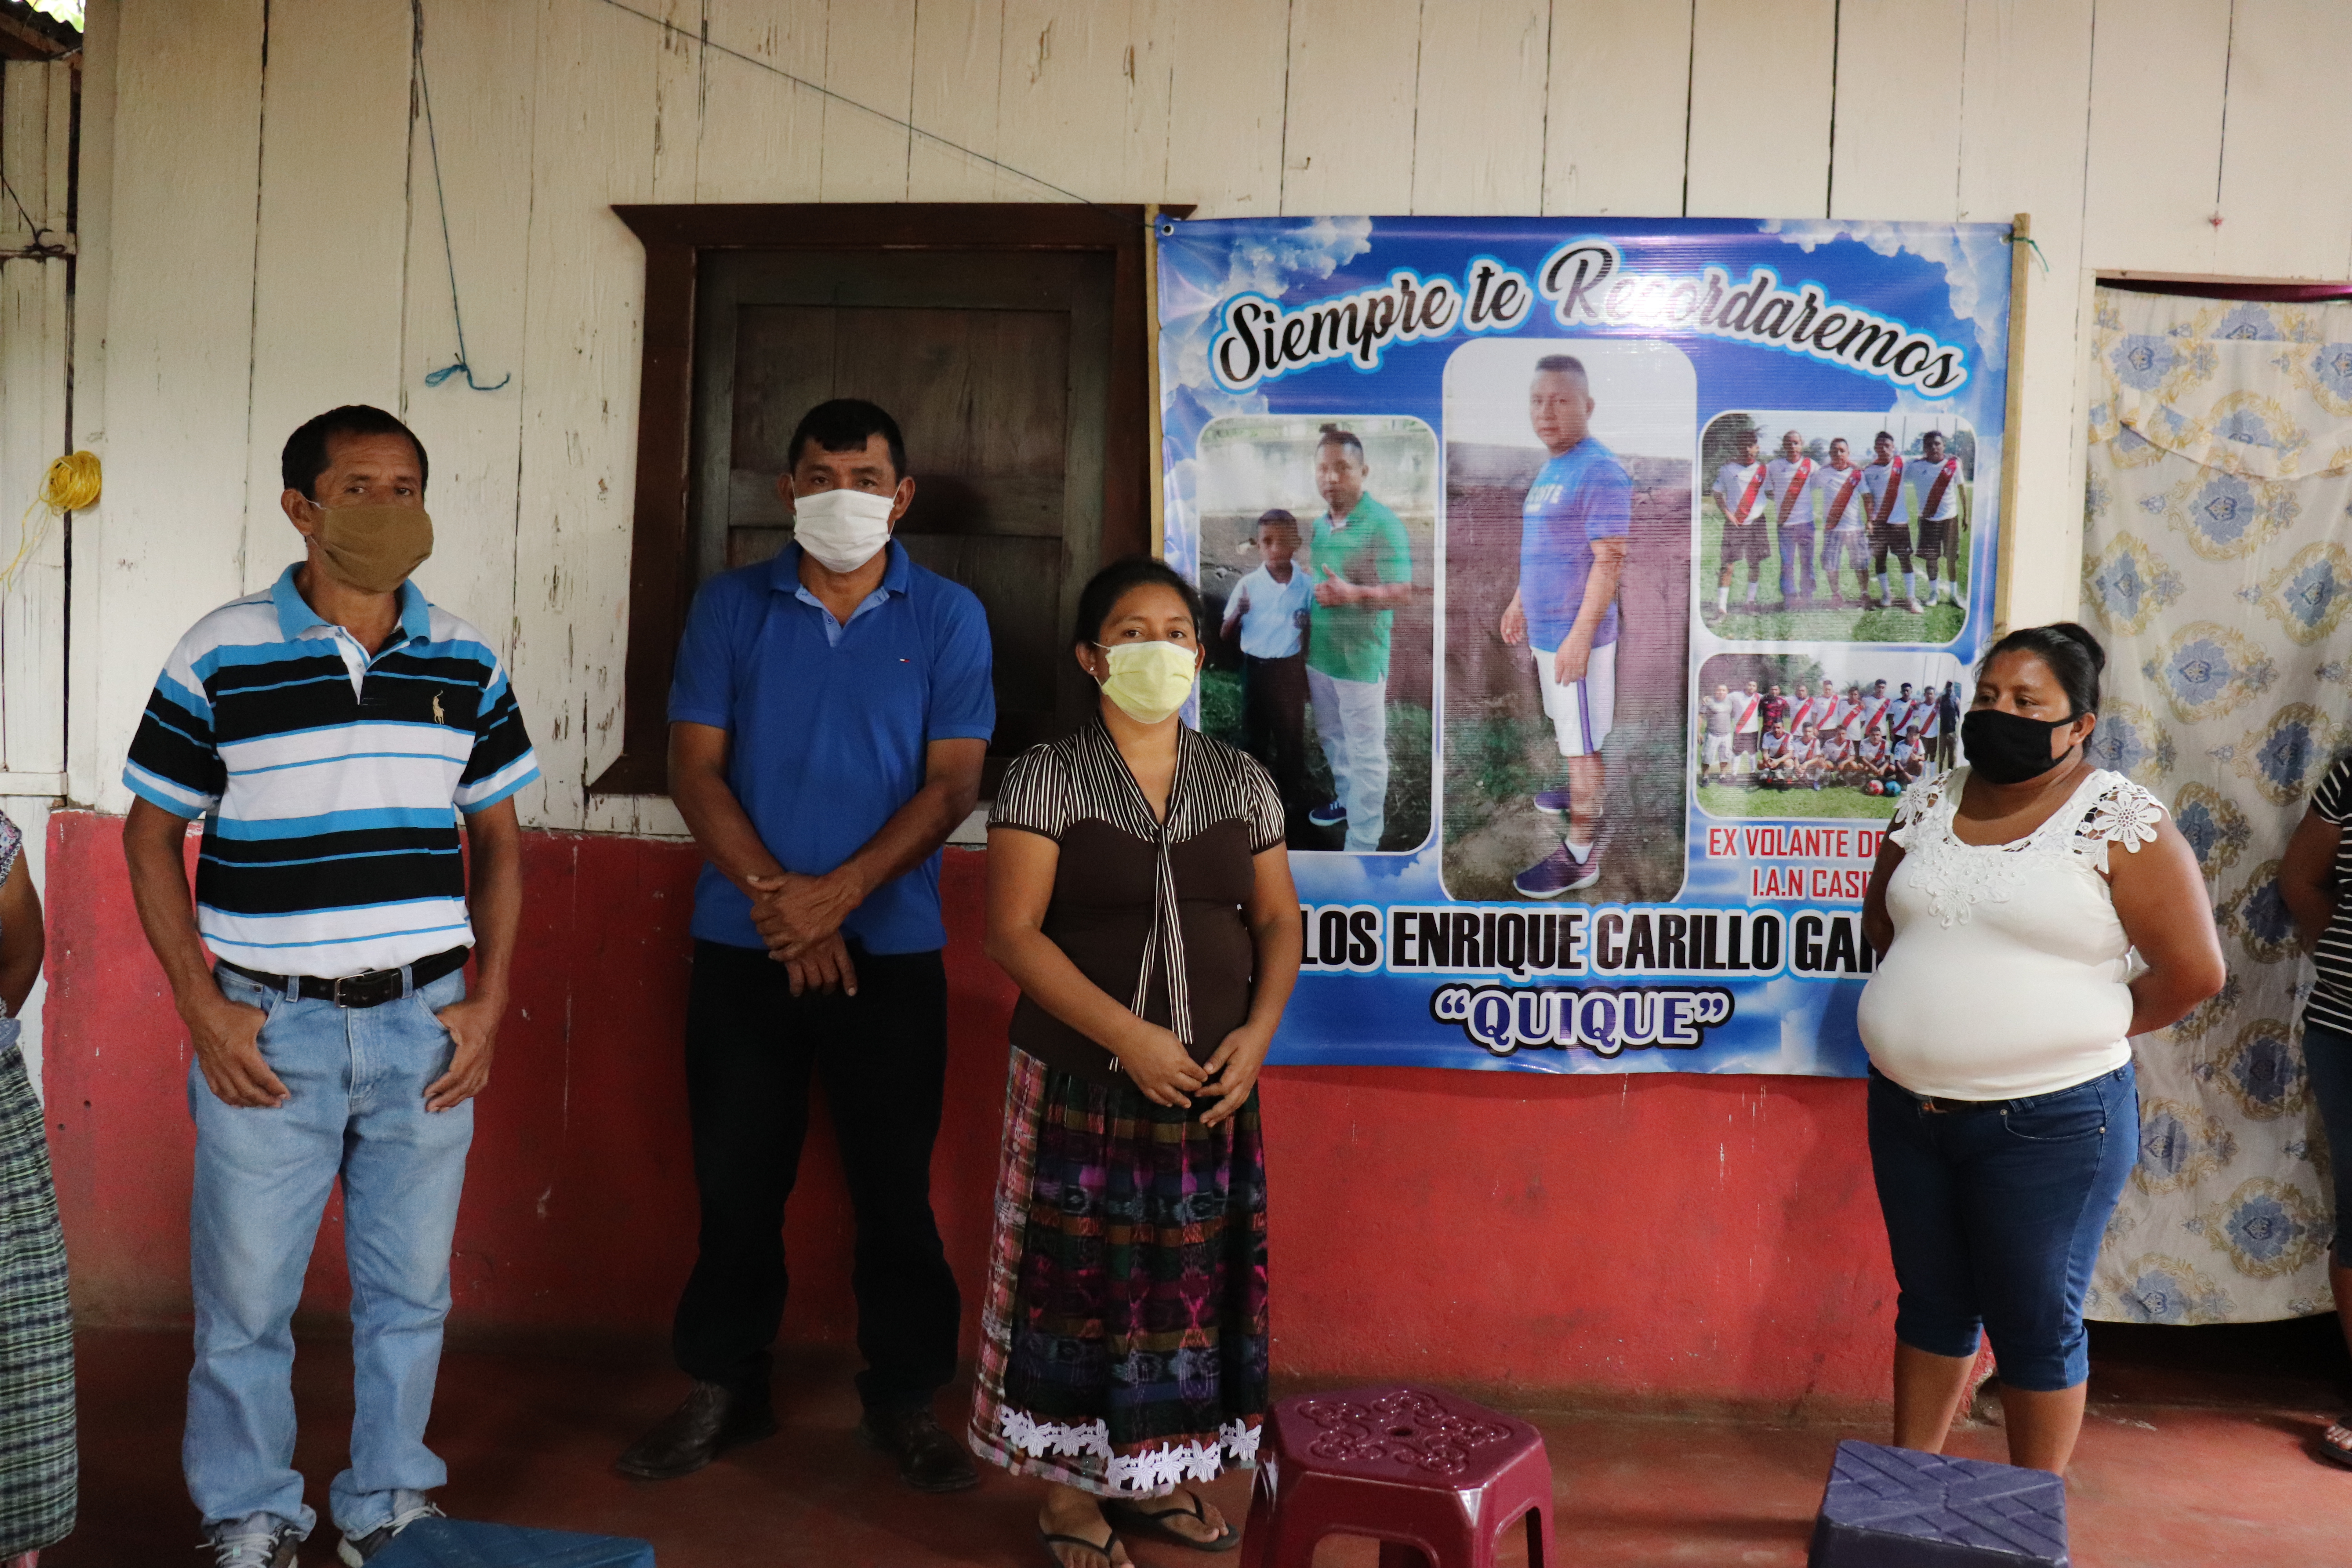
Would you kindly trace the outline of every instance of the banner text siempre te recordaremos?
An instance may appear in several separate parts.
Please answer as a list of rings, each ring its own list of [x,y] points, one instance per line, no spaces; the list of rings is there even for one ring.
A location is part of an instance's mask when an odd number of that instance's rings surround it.
[[[1586,238],[1560,247],[1546,259],[1534,280],[1490,256],[1472,258],[1464,282],[1399,268],[1381,286],[1286,307],[1259,293],[1243,292],[1227,299],[1209,357],[1212,373],[1223,388],[1241,393],[1266,381],[1344,358],[1363,374],[1376,370],[1389,345],[1442,339],[1454,333],[1512,332],[1526,323],[1538,297],[1551,302],[1553,319],[1563,328],[1594,327],[1712,337],[1796,353],[1938,398],[1956,393],[1969,377],[1965,350],[1858,305],[1832,300],[1814,282],[1785,288],[1772,268],[1756,267],[1737,285],[1723,268],[1709,265],[1696,275],[1627,269],[1618,246],[1606,239]]]

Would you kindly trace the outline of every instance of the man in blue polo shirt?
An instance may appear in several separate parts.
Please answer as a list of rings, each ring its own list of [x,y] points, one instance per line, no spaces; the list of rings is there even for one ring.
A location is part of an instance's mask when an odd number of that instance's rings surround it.
[[[676,1310],[673,1352],[694,1385],[683,1404],[621,1457],[619,1468],[645,1479],[687,1475],[729,1447],[773,1433],[768,1373],[787,1288],[780,1227],[801,1154],[812,1078],[823,1080],[856,1219],[854,1288],[859,1312],[861,1436],[893,1458],[908,1484],[932,1492],[976,1484],[969,1455],[936,1424],[930,1400],[955,1373],[960,1302],[929,1205],[929,1162],[942,1109],[946,1049],[945,934],[938,889],[940,846],[974,806],[994,713],[986,616],[970,591],[915,564],[889,534],[915,494],[898,425],[874,404],[843,398],[817,405],[795,428],[777,490],[794,515],[794,542],[773,560],[711,578],[696,598],[678,655],[670,705],[670,792],[708,862],[698,888],[685,1058],[700,1204],[699,1256]]]
[[[1524,498],[1519,584],[1499,627],[1506,644],[1530,646],[1544,711],[1552,722],[1569,787],[1541,791],[1533,797],[1538,811],[1566,818],[1561,845],[1514,879],[1514,889],[1526,898],[1549,899],[1591,885],[1600,879],[1605,783],[1602,746],[1613,721],[1619,617],[1617,597],[1630,529],[1631,480],[1624,468],[1588,430],[1595,403],[1582,362],[1565,353],[1544,356],[1537,363],[1530,388],[1530,424],[1549,456]]]
[[[521,895],[515,793],[540,775],[505,672],[479,631],[427,602],[407,575],[432,550],[423,446],[392,414],[352,405],[307,421],[285,443],[281,504],[307,550],[271,586],[201,618],[166,660],[130,748],[123,782],[136,795],[123,834],[135,904],[194,1047],[187,1093],[196,1132],[190,1231],[195,1341],[182,1461],[217,1568],[289,1568],[314,1521],[296,1469],[291,1321],[326,1198],[341,1179],[352,1299],[354,1402],[348,1467],[329,1491],[343,1564],[364,1564],[411,1523],[439,1512],[425,1497],[447,1473],[424,1441],[450,1295],[449,1258],[474,1113],[506,1005]],[[183,856],[188,820],[205,818],[193,910]]]

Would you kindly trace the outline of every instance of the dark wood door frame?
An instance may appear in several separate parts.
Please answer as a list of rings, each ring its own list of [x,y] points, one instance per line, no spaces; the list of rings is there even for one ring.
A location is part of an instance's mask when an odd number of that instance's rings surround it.
[[[1113,256],[1108,413],[1105,456],[1101,560],[1150,550],[1151,486],[1160,480],[1150,437],[1148,312],[1157,307],[1146,296],[1147,209],[1141,205],[920,204],[693,205],[618,205],[613,209],[646,247],[644,333],[621,755],[587,786],[589,795],[666,795],[667,696],[693,588],[689,501],[696,276],[701,252],[716,250],[1098,251]],[[1159,211],[1181,218],[1192,207],[1172,205]]]

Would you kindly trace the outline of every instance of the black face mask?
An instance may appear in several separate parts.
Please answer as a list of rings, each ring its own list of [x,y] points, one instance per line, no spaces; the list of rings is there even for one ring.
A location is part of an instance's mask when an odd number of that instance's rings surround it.
[[[1982,709],[1969,710],[1962,720],[1960,736],[1971,769],[1993,784],[2011,784],[2026,782],[2052,771],[2063,760],[2051,754],[2053,731],[2073,721],[2072,718],[2054,721],[2037,721],[1997,710]]]

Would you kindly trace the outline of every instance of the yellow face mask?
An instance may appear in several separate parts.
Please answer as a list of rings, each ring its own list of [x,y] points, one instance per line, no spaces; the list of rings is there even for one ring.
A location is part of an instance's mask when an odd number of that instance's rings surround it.
[[[1164,641],[1124,643],[1106,647],[1110,676],[1100,683],[1105,695],[1124,712],[1141,724],[1155,724],[1177,711],[1191,693],[1196,677],[1197,658],[1193,647]]]

